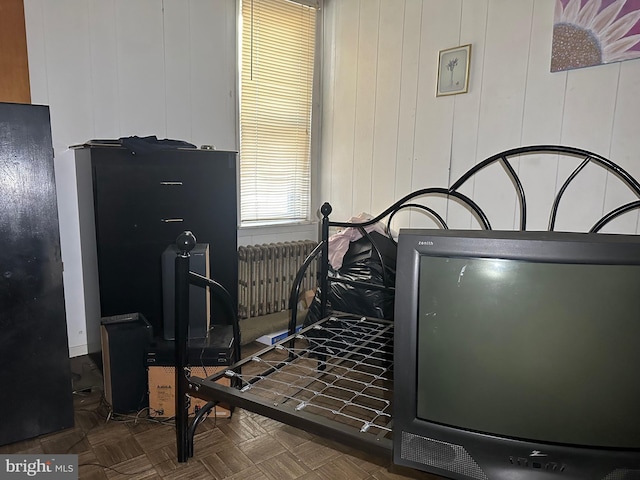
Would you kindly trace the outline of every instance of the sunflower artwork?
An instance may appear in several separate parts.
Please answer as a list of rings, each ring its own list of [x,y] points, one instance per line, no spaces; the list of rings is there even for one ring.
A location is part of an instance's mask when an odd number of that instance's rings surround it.
[[[622,61],[640,57],[640,0],[556,0],[551,59],[551,72],[561,71]]]

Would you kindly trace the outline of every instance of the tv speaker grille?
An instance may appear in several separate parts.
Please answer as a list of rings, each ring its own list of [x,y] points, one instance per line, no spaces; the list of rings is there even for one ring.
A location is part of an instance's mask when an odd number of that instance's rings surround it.
[[[402,432],[401,449],[401,458],[410,461],[438,468],[463,475],[473,479],[484,480],[489,479],[479,466],[462,446],[420,436],[406,432]]]
[[[605,477],[604,476],[603,480],[640,480],[640,470],[616,469]]]

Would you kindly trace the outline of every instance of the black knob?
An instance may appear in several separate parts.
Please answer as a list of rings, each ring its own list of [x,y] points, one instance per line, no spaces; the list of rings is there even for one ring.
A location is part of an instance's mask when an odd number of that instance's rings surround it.
[[[191,231],[185,231],[177,237],[176,244],[179,251],[183,255],[191,251],[195,246],[197,242],[195,237]]]

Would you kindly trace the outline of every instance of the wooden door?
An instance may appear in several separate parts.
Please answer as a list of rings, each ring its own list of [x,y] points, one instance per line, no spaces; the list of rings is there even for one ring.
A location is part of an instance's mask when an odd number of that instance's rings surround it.
[[[25,21],[23,0],[1,0],[0,5],[0,73],[0,102],[31,103]]]

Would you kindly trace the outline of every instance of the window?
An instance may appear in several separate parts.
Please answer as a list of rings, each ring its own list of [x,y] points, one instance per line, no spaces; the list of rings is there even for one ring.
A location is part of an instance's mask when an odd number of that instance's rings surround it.
[[[246,226],[285,222],[301,222],[309,219],[311,162],[310,157],[312,99],[314,68],[316,20],[316,8],[290,0],[242,0],[240,124],[240,209],[241,225]]]

